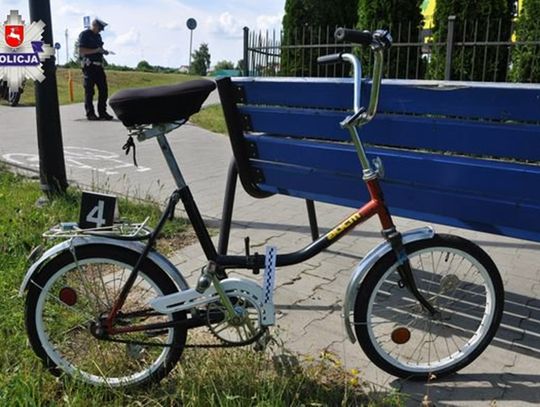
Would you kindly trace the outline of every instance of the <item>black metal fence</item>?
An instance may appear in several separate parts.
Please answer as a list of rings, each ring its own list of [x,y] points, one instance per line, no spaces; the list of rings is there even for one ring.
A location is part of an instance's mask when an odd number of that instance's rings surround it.
[[[532,41],[516,41],[513,23],[509,33],[500,19],[479,22],[470,20],[456,21],[455,17],[449,17],[446,37],[435,41],[430,27],[420,30],[412,28],[410,23],[389,28],[391,32],[399,33],[394,38],[394,46],[387,52],[384,76],[388,78],[413,79],[475,80],[480,81],[509,81],[516,80],[512,75],[513,55],[517,47],[528,47],[533,57],[529,59],[531,76],[517,79],[522,82],[538,82],[538,78],[531,73],[540,71],[540,35]],[[333,34],[335,27],[318,27],[304,26],[287,33],[275,31],[254,32],[244,27],[244,74],[250,76],[344,77],[349,75],[348,67],[343,64],[337,65],[319,65],[315,62],[318,56],[351,50],[351,44],[342,44],[335,42]],[[364,65],[364,74],[369,76],[372,55],[368,52],[361,52]]]

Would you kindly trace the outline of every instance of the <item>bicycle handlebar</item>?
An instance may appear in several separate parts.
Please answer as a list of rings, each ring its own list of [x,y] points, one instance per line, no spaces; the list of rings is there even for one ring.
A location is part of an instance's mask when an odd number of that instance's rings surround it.
[[[337,41],[342,42],[346,42],[346,41],[363,45],[368,46],[372,45],[373,39],[373,34],[366,30],[362,31],[355,30],[344,28],[337,28],[334,35]]]
[[[353,30],[340,27],[336,29],[335,34],[336,41],[347,41],[358,44],[370,46],[374,53],[374,58],[371,93],[368,107],[365,110],[360,104],[361,90],[361,79],[362,73],[360,60],[355,55],[348,53],[333,54],[319,57],[316,62],[323,64],[339,63],[347,61],[353,65],[354,81],[354,109],[355,113],[359,113],[364,109],[364,113],[354,115],[354,121],[346,125],[362,125],[372,120],[376,113],[379,98],[383,67],[383,60],[384,50],[388,49],[392,44],[392,38],[389,32],[385,30],[377,30],[373,32]]]
[[[335,54],[331,54],[323,56],[318,57],[317,59],[317,63],[322,64],[332,64],[337,63],[344,62],[343,58],[342,57],[342,53],[337,53]]]

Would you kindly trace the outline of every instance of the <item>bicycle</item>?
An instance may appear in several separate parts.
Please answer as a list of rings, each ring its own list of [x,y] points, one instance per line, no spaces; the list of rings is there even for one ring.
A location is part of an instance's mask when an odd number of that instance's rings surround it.
[[[368,160],[357,129],[371,121],[377,112],[384,53],[393,41],[387,31],[363,32],[339,28],[335,38],[370,47],[375,55],[370,100],[367,108],[361,107],[361,63],[354,54],[345,53],[319,57],[321,63],[350,62],[354,75],[354,112],[340,124],[349,131],[363,169],[363,178],[371,196],[371,200],[334,228],[301,250],[280,255],[271,247],[263,254],[228,255],[218,254],[164,134],[182,126],[200,107],[216,84],[203,79],[171,86],[121,91],[111,98],[111,104],[120,120],[130,129],[128,149],[135,137],[142,141],[156,137],[177,185],[155,229],[137,227],[135,233],[127,235],[78,231],[63,242],[52,248],[33,264],[23,281],[21,292],[28,288],[26,303],[26,326],[32,349],[55,375],[66,373],[92,384],[114,386],[144,385],[164,378],[180,359],[189,329],[206,326],[223,346],[266,345],[269,326],[274,325],[273,284],[275,268],[300,263],[323,251],[360,224],[376,215],[380,220],[384,242],[367,254],[357,267],[346,290],[343,318],[351,342],[357,340],[368,357],[376,366],[397,377],[427,380],[451,374],[468,365],[483,352],[494,336],[501,320],[504,298],[502,281],[496,266],[486,252],[474,243],[457,236],[436,233],[427,227],[401,233],[397,231],[384,199],[379,182],[380,168],[373,168]],[[156,238],[181,200],[207,259],[195,288],[190,288],[178,270],[153,248]],[[264,270],[263,286],[249,279],[227,277],[228,269]],[[147,239],[146,245],[136,241]]]

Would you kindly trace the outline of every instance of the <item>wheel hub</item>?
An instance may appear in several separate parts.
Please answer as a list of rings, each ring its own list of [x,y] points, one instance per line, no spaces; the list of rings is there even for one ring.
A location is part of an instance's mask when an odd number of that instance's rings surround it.
[[[460,279],[454,274],[448,274],[441,278],[440,285],[440,293],[443,294],[447,294],[452,292],[457,288],[460,283]]]

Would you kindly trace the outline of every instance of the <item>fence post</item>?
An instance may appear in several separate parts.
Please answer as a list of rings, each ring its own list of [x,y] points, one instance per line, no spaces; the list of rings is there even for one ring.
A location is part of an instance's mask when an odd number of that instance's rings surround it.
[[[446,56],[445,69],[444,80],[451,80],[451,76],[452,54],[454,38],[454,32],[456,16],[449,16],[448,19],[447,40],[446,45]]]
[[[243,28],[244,38],[243,58],[244,62],[244,76],[249,76],[249,30],[248,26]]]

